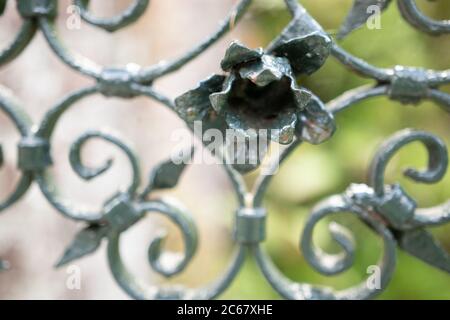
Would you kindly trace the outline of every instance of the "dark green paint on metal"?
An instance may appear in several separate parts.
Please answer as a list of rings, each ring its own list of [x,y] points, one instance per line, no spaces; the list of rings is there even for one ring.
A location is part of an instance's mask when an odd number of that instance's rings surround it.
[[[180,230],[184,245],[182,252],[171,252],[164,248],[167,232],[159,232],[147,247],[148,261],[153,270],[165,277],[172,277],[184,271],[195,256],[199,242],[198,231],[192,214],[180,205],[158,197],[152,191],[177,187],[194,148],[182,151],[177,163],[169,159],[152,169],[145,184],[141,184],[142,173],[137,155],[129,145],[108,132],[92,130],[85,132],[73,142],[70,148],[69,159],[73,171],[81,178],[88,181],[106,173],[113,165],[113,158],[96,167],[85,166],[81,155],[83,147],[92,139],[100,139],[118,148],[128,159],[132,174],[129,184],[119,188],[100,210],[91,211],[61,196],[52,176],[51,142],[54,130],[61,116],[81,99],[95,94],[126,99],[145,97],[159,102],[175,112],[193,131],[195,121],[201,121],[204,130],[215,128],[222,132],[231,128],[245,134],[250,129],[277,129],[266,137],[255,135],[246,138],[272,140],[288,145],[280,156],[280,164],[304,142],[319,144],[331,138],[336,129],[335,118],[342,111],[365,99],[382,95],[409,105],[429,99],[450,113],[450,95],[440,88],[450,82],[450,72],[403,66],[380,68],[362,60],[345,51],[296,0],[284,0],[293,18],[267,48],[250,49],[244,44],[232,41],[221,63],[223,74],[210,76],[193,89],[173,100],[156,89],[153,82],[178,70],[201,54],[234,28],[250,7],[252,0],[240,0],[209,37],[180,56],[149,66],[128,65],[124,67],[102,66],[68,50],[58,35],[54,21],[58,17],[57,0],[17,0],[17,9],[23,22],[13,41],[0,51],[0,67],[10,63],[27,47],[37,31],[42,32],[47,42],[59,59],[74,70],[94,80],[94,85],[69,94],[47,112],[41,122],[33,124],[17,99],[6,88],[0,87],[0,107],[19,132],[18,154],[19,182],[0,205],[1,212],[21,199],[33,182],[37,184],[49,203],[68,219],[84,222],[85,227],[77,233],[56,266],[62,266],[95,252],[103,241],[107,243],[108,262],[115,280],[131,297],[138,299],[212,299],[218,297],[235,279],[247,256],[253,256],[262,273],[270,284],[282,297],[290,299],[367,299],[375,297],[386,288],[395,270],[397,247],[429,264],[450,273],[449,255],[427,229],[450,222],[450,201],[427,209],[420,208],[412,197],[398,184],[386,185],[384,179],[387,165],[402,147],[413,142],[421,142],[430,156],[426,170],[406,169],[403,174],[415,182],[431,184],[440,181],[447,171],[448,157],[446,145],[440,138],[423,131],[403,130],[389,138],[380,147],[369,170],[370,176],[367,183],[352,184],[343,193],[329,197],[316,205],[307,219],[299,245],[307,262],[324,275],[334,275],[346,271],[353,265],[355,254],[355,241],[350,230],[336,223],[330,223],[330,234],[341,250],[338,254],[328,254],[312,242],[316,224],[335,213],[350,213],[365,223],[383,240],[383,250],[378,266],[381,271],[381,288],[370,288],[363,282],[345,290],[291,281],[278,270],[262,247],[266,238],[267,214],[262,202],[279,165],[269,168],[265,175],[261,175],[252,192],[244,183],[243,174],[258,168],[270,145],[266,142],[262,155],[256,162],[222,166],[231,181],[239,206],[235,212],[233,230],[236,249],[228,267],[218,279],[202,287],[193,289],[177,285],[144,285],[123,263],[119,243],[123,234],[147,215],[158,214],[165,216]],[[358,74],[374,80],[374,84],[346,92],[326,104],[306,88],[299,86],[295,78],[315,73],[330,57],[336,58],[340,63]],[[89,0],[73,0],[85,22],[109,32],[117,31],[138,20],[146,11],[150,0],[136,0],[119,15],[108,18],[98,18],[89,11]],[[449,36],[449,20],[435,21],[421,13],[414,0],[396,0],[403,18],[414,27],[435,36]],[[354,5],[337,36],[343,37],[365,23],[369,5],[378,5],[382,12],[392,0],[355,0]],[[7,0],[0,0],[0,15],[4,14]],[[6,160],[0,145],[0,166]],[[0,259],[0,270],[7,269],[8,264]]]

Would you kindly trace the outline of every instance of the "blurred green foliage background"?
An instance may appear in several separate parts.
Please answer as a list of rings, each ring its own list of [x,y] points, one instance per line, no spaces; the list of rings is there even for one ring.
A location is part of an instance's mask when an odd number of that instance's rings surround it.
[[[265,202],[269,212],[267,249],[275,263],[286,276],[296,281],[331,286],[337,289],[347,288],[367,278],[367,267],[376,263],[383,250],[380,238],[350,214],[337,215],[332,218],[350,229],[354,234],[357,244],[356,263],[352,269],[336,276],[326,277],[314,271],[303,258],[299,249],[299,241],[305,219],[313,206],[326,197],[343,192],[351,183],[366,183],[367,169],[378,145],[394,133],[405,128],[414,128],[428,131],[442,138],[450,146],[450,115],[434,103],[425,100],[417,106],[403,105],[383,97],[366,100],[351,107],[337,116],[338,130],[332,140],[320,146],[301,145],[282,166],[269,189]],[[394,1],[381,18],[382,29],[369,31],[365,26],[338,43],[353,54],[379,67],[391,67],[398,65],[417,66],[439,70],[450,69],[450,36],[432,37],[413,28],[402,19]],[[450,299],[450,276],[398,250],[397,268],[387,289],[379,298],[384,299]],[[399,181],[409,194],[415,198],[421,207],[433,206],[447,201],[450,196],[450,173],[441,182],[433,185],[414,184],[401,176],[402,168],[407,166],[424,167],[427,162],[427,155],[421,144],[411,144],[399,153],[388,168],[387,183]],[[312,76],[299,79],[300,83],[310,89],[324,101],[328,101],[353,88],[373,82],[373,80],[361,78],[343,67],[331,56],[325,66]],[[258,0],[250,12],[267,44],[277,35],[289,21],[290,17],[282,0]],[[276,299],[280,298],[262,277],[255,264],[250,260],[223,298],[247,298]],[[302,0],[301,2],[328,32],[334,35],[351,7],[352,0]],[[450,18],[450,1],[429,2],[424,0],[417,3],[426,14],[437,19]],[[327,229],[329,220],[321,222],[315,231],[315,242],[330,253],[338,251]],[[431,230],[450,252],[450,225]],[[443,90],[450,93],[450,86],[445,86]],[[250,182],[256,177],[250,176]]]

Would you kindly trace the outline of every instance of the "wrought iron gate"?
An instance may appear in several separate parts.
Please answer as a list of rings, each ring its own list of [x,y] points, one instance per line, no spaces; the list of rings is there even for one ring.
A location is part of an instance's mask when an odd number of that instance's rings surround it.
[[[68,51],[59,37],[54,23],[58,16],[56,0],[17,0],[17,9],[22,18],[22,26],[15,40],[0,51],[0,66],[10,63],[25,49],[37,32],[41,32],[55,54],[66,64],[76,71],[95,80],[96,85],[73,92],[48,111],[40,123],[31,123],[26,114],[8,91],[2,88],[0,92],[0,107],[15,125],[21,136],[18,146],[18,165],[22,176],[14,191],[0,205],[2,211],[21,199],[32,183],[36,183],[50,204],[67,218],[87,223],[78,234],[58,264],[62,265],[96,251],[103,239],[107,241],[108,261],[116,281],[131,297],[139,299],[211,299],[220,295],[234,279],[247,256],[253,256],[268,282],[282,296],[288,299],[365,299],[374,297],[385,289],[395,268],[397,247],[440,269],[450,272],[450,257],[425,228],[447,223],[450,219],[450,202],[431,208],[418,208],[415,200],[406,193],[399,184],[389,185],[384,184],[385,170],[391,158],[404,146],[412,142],[421,142],[428,151],[429,161],[427,170],[407,169],[403,174],[417,182],[430,184],[440,181],[446,172],[448,164],[447,148],[443,141],[430,133],[408,129],[398,132],[383,144],[373,160],[367,185],[355,184],[318,204],[311,212],[301,238],[301,249],[307,261],[317,270],[326,275],[333,275],[348,269],[353,263],[354,244],[348,230],[337,224],[330,225],[332,236],[342,249],[341,254],[329,255],[313,244],[312,236],[315,225],[326,216],[340,212],[351,212],[370,227],[383,239],[384,251],[379,263],[381,271],[381,288],[370,288],[364,283],[342,291],[320,286],[292,282],[279,271],[261,247],[265,239],[266,211],[262,203],[273,174],[261,175],[253,190],[248,190],[242,175],[256,167],[223,165],[234,187],[239,204],[235,214],[234,237],[236,252],[225,273],[215,282],[204,288],[192,289],[176,286],[145,286],[128,271],[122,261],[119,245],[121,234],[150,212],[157,212],[166,216],[180,228],[184,241],[184,252],[168,262],[164,259],[163,236],[156,238],[149,246],[148,253],[151,266],[159,274],[169,277],[182,272],[194,256],[198,242],[195,222],[187,212],[163,200],[148,200],[149,194],[155,190],[175,187],[185,165],[168,161],[154,168],[148,185],[141,185],[140,167],[136,156],[128,146],[110,134],[100,131],[85,132],[70,148],[70,162],[74,171],[82,178],[88,180],[99,176],[111,167],[110,161],[99,168],[86,167],[82,162],[80,153],[85,143],[93,138],[100,138],[120,148],[127,155],[133,170],[132,184],[109,199],[100,212],[87,212],[57,195],[49,169],[52,165],[51,140],[55,126],[66,111],[83,98],[96,94],[125,98],[144,96],[159,102],[177,113],[191,129],[196,120],[211,128],[244,130],[262,125],[279,131],[273,140],[288,146],[280,157],[280,163],[303,143],[318,144],[331,138],[335,130],[335,121],[341,111],[362,100],[378,96],[385,96],[406,104],[415,104],[424,99],[430,99],[450,112],[450,95],[440,90],[440,86],[450,83],[450,70],[437,71],[415,67],[397,66],[390,69],[378,68],[354,56],[340,47],[296,0],[284,0],[292,16],[291,22],[266,49],[250,49],[238,42],[231,43],[221,64],[224,74],[214,76],[200,83],[198,87],[172,101],[153,87],[155,81],[181,68],[200,55],[235,26],[244,15],[252,0],[241,0],[210,37],[176,59],[141,68],[108,68]],[[295,79],[298,75],[314,73],[332,56],[351,71],[374,80],[374,84],[354,89],[325,104],[310,91],[298,85]],[[413,0],[355,0],[354,6],[339,34],[341,38],[367,21],[367,6],[376,5],[382,10],[395,1],[404,19],[420,31],[436,36],[448,37],[450,21],[435,21],[424,15]],[[147,9],[150,0],[138,0],[119,16],[101,20],[88,10],[89,0],[74,0],[84,22],[111,32],[135,22]],[[240,107],[243,100],[249,105],[262,103],[246,89],[253,85],[267,101],[278,101],[275,108],[267,103],[249,113]],[[0,0],[0,16],[4,11],[7,0]],[[0,162],[4,161],[0,148]]]

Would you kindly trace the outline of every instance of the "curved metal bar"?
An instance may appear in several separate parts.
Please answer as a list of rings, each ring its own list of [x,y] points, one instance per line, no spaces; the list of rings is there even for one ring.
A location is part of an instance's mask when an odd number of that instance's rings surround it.
[[[157,212],[163,214],[178,226],[182,233],[183,239],[185,246],[185,251],[184,255],[171,252],[162,252],[162,246],[166,236],[165,232],[163,233],[159,233],[155,239],[151,243],[148,250],[148,256],[150,264],[155,271],[167,277],[173,276],[183,271],[196,252],[198,240],[197,230],[192,216],[186,211],[168,204],[162,201],[154,201],[137,204],[137,210],[143,212]]]
[[[145,12],[149,4],[150,0],[135,0],[135,2],[123,12],[119,15],[113,17],[107,18],[99,18],[95,16],[88,11],[88,7],[90,0],[75,0],[74,4],[80,8],[80,14],[82,19],[88,23],[95,26],[103,29],[110,32],[114,32],[131,24],[140,18]]]
[[[387,95],[392,99],[396,99],[391,95],[392,88],[398,89],[401,85],[394,82],[397,76],[404,77],[404,82],[410,82],[410,85],[420,83],[426,90],[419,98],[429,98],[443,106],[446,111],[450,108],[450,99],[449,95],[434,88],[435,87],[446,84],[450,81],[449,70],[440,71],[430,70],[426,70],[418,68],[402,68],[400,70],[409,69],[408,73],[416,71],[418,77],[423,75],[424,79],[408,79],[405,74],[399,75],[396,69],[380,69],[375,67],[360,59],[353,56],[333,42],[331,53],[347,67],[365,77],[373,78],[378,81],[378,85],[372,88],[366,86],[354,89],[328,103],[333,112],[336,113],[348,107],[354,103],[369,97]],[[403,96],[395,98],[404,103],[414,103],[419,101],[417,96],[414,96],[414,90],[409,93],[415,97],[411,99],[408,95],[403,100]]]
[[[122,150],[127,157],[131,165],[133,174],[131,183],[126,192],[131,195],[135,193],[140,184],[140,178],[141,174],[139,164],[136,156],[132,150],[128,146],[112,135],[101,131],[89,131],[84,133],[72,144],[69,157],[70,162],[73,169],[80,177],[86,180],[90,180],[106,172],[112,165],[114,159],[108,159],[105,164],[98,168],[90,168],[82,164],[81,155],[81,151],[86,142],[94,138],[98,138],[109,142]]]
[[[404,19],[408,22],[413,26],[419,29],[424,32],[428,33],[432,35],[440,35],[445,34],[450,32],[450,20],[446,20],[440,21],[432,19],[423,14],[417,6],[415,0],[398,0],[397,4],[400,11]]]
[[[4,65],[4,64],[8,63],[17,57],[26,48],[33,38],[36,32],[37,26],[35,20],[27,19],[23,21],[20,30],[11,44],[10,44],[4,49],[0,51],[0,66]]]
[[[413,142],[421,142],[427,149],[429,158],[427,170],[421,171],[411,168],[404,169],[404,175],[417,182],[428,183],[435,183],[441,180],[447,171],[448,163],[447,147],[443,141],[437,137],[427,132],[411,130],[407,129],[399,132],[393,136],[382,145],[378,151],[371,165],[369,183],[374,189],[375,193],[378,197],[382,197],[385,193],[384,184],[384,176],[386,168],[390,160],[402,147]],[[450,207],[448,202],[445,204],[430,208],[416,209],[414,213],[413,222],[413,226],[438,225],[450,221]]]
[[[445,111],[450,112],[450,94],[444,92],[436,89],[431,89],[429,90],[428,91],[428,98],[429,98],[434,101],[442,107]]]
[[[130,273],[124,264],[122,260],[119,247],[120,233],[114,233],[109,235],[108,240],[108,261],[113,275],[118,284],[132,297],[136,299],[147,299],[151,300],[162,299],[192,300],[207,299],[213,299],[226,290],[238,273],[245,259],[245,248],[239,247],[232,260],[228,268],[221,278],[206,287],[199,289],[192,289],[179,286],[168,286],[164,287],[154,286],[146,286],[140,283],[137,278]]]
[[[317,215],[321,216],[329,213],[342,212],[350,212],[356,214],[374,230],[378,234],[383,238],[384,252],[378,265],[380,269],[380,287],[369,286],[366,281],[360,284],[345,290],[337,291],[329,287],[315,286],[308,284],[294,282],[284,276],[273,263],[268,255],[263,251],[259,245],[252,246],[252,250],[257,262],[266,278],[275,290],[286,299],[305,300],[330,299],[328,300],[368,299],[373,298],[384,290],[388,284],[395,268],[396,260],[396,241],[388,228],[360,208],[349,203],[341,196],[336,196],[330,198],[318,206],[322,212]],[[324,271],[323,267],[327,266],[328,262],[323,260],[327,256],[320,256],[313,257],[306,254],[311,254],[311,250],[307,250],[305,257],[309,262],[313,262],[313,267],[320,266],[323,268],[318,271]],[[312,223],[308,221],[307,228],[311,228],[315,225],[317,216],[313,211]],[[306,234],[303,238],[312,236],[310,230],[306,230]],[[335,232],[333,235],[337,240],[341,235]],[[345,243],[340,239],[340,244]],[[332,268],[333,263],[329,264]]]
[[[39,27],[46,39],[54,53],[66,64],[75,70],[83,74],[93,78],[99,80],[101,76],[102,67],[94,62],[90,60],[85,57],[71,53],[60,40],[58,37],[54,23],[52,19],[45,17],[40,17],[38,21]]]
[[[137,94],[146,96],[155,100],[161,103],[169,108],[169,109],[174,110],[175,106],[174,101],[163,94],[157,91],[153,88],[149,86],[142,85],[137,83],[132,83],[131,85],[131,89]]]
[[[39,127],[36,132],[36,136],[49,140],[51,139],[53,132],[58,121],[63,114],[73,105],[81,100],[98,92],[99,91],[97,86],[92,86],[78,90],[66,96],[62,100],[46,113]]]
[[[332,255],[325,252],[313,245],[313,231],[318,222],[327,216],[348,210],[348,206],[340,203],[339,199],[322,203],[313,209],[311,214],[306,223],[300,243],[303,254],[306,260],[318,271],[326,275],[334,275],[342,272],[351,267],[354,262],[354,240],[350,232],[342,226],[336,223],[330,224],[329,229],[333,238],[343,250],[341,253]],[[361,212],[355,212],[359,214]]]
[[[180,57],[170,62],[163,61],[153,66],[143,68],[138,74],[133,77],[134,81],[140,83],[149,83],[155,79],[179,69],[206,50],[226,33],[231,30],[243,15],[253,0],[242,0],[234,8],[225,20],[220,26],[218,30],[206,40]],[[101,76],[102,67],[82,56],[77,56],[69,51],[58,38],[54,24],[51,19],[44,17],[39,17],[39,26],[51,47],[57,56],[68,65],[72,68],[84,74],[99,80]]]
[[[5,114],[9,117],[14,124],[23,138],[29,134],[32,123],[30,118],[26,112],[20,107],[20,103],[14,96],[10,90],[0,85],[0,107]]]
[[[344,92],[343,94],[336,98],[330,101],[326,104],[328,109],[334,114],[336,114],[346,109],[352,105],[369,98],[387,95],[389,86],[385,85],[381,85],[377,86],[364,86]]]
[[[450,201],[449,201],[441,205],[429,208],[421,208],[416,210],[414,214],[414,219],[415,225],[424,226],[442,225],[450,220]]]
[[[450,70],[445,70],[441,71],[437,71],[427,76],[429,76],[428,80],[428,84],[431,86],[437,86],[450,83]]]
[[[4,200],[0,203],[0,212],[8,208],[20,199],[22,198],[22,197],[28,190],[33,181],[33,177],[32,173],[27,172],[23,173],[13,192]]]
[[[245,207],[247,203],[246,203],[248,192],[247,187],[243,178],[232,166],[228,164],[224,164],[224,167],[232,183],[238,200],[241,207]]]
[[[49,202],[54,207],[65,216],[75,220],[94,221],[98,221],[102,216],[102,214],[98,212],[87,212],[78,210],[67,201],[60,198],[53,183],[53,176],[48,168],[47,170],[36,172],[36,180],[42,192]],[[89,87],[77,91],[66,97],[46,114],[39,128],[37,129],[36,136],[50,141],[57,122],[63,113],[69,108],[77,102],[97,92],[99,90],[95,87]]]
[[[448,161],[447,149],[445,143],[440,139],[433,135],[426,132],[407,129],[399,132],[383,143],[379,149],[372,162],[370,170],[369,185],[374,188],[375,194],[379,197],[383,197],[385,190],[384,176],[386,168],[389,162],[399,149],[412,142],[421,142],[427,149],[429,156],[428,167],[426,171],[421,171],[411,168],[404,170],[404,175],[417,182],[428,183],[434,183],[442,179],[447,169]]]
[[[366,77],[373,78],[381,82],[390,81],[393,75],[393,71],[389,69],[384,69],[378,68],[368,63],[363,60],[352,55],[343,49],[338,45],[334,41],[331,48],[331,54],[337,59],[344,65],[361,76]]]
[[[132,195],[135,193],[140,183],[140,170],[137,158],[132,150],[125,144],[113,136],[104,132],[96,131],[90,131],[85,133],[75,141],[71,148],[70,155],[70,162],[75,172],[83,179],[88,180],[98,176],[108,170],[112,164],[112,159],[108,160],[101,168],[90,168],[86,167],[82,164],[80,155],[82,146],[89,140],[93,138],[99,138],[107,141],[113,144],[125,153],[130,162],[133,173],[131,183],[127,190],[127,194]],[[73,205],[68,201],[59,197],[52,183],[52,177],[48,170],[36,173],[36,180],[40,187],[42,192],[50,203],[60,212],[65,216],[74,220],[79,220],[91,222],[98,222],[103,218],[104,214],[103,210],[99,211],[91,211],[80,209]]]
[[[369,98],[376,97],[385,96],[389,96],[390,85],[376,85],[378,86],[367,85],[352,89],[346,92],[334,99],[330,101],[326,104],[327,108],[334,114],[337,114],[355,104]],[[426,98],[431,99],[442,107],[445,111],[450,112],[450,95],[444,92],[437,89],[428,89]]]
[[[202,53],[206,50],[228,32],[233,29],[236,24],[245,13],[252,1],[253,0],[241,0],[231,11],[231,12],[227,17],[220,25],[217,31],[212,34],[204,41],[181,56],[171,61],[162,61],[153,66],[143,68],[139,74],[135,77],[135,81],[140,82],[150,82],[157,78],[166,75],[179,69]]]
[[[29,134],[31,126],[31,120],[25,112],[20,106],[11,92],[2,86],[0,86],[0,108],[11,120],[18,130],[21,136],[24,137]],[[22,197],[27,191],[33,180],[33,176],[32,172],[22,171],[21,176],[13,192],[6,197],[7,198],[0,203],[0,212],[9,207]]]
[[[266,175],[260,175],[256,181],[253,193],[254,194],[253,201],[253,207],[257,208],[262,206],[262,202],[268,187],[274,176],[274,174],[278,169],[279,163],[283,163],[282,162],[290,156],[295,149],[300,146],[303,141],[299,139],[297,139],[283,151],[278,162],[278,163],[274,163],[272,167],[268,171]]]

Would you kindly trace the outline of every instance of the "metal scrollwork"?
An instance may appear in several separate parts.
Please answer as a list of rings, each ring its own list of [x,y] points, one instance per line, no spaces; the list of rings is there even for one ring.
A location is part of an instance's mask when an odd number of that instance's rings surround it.
[[[0,108],[11,120],[18,130],[22,138],[28,136],[31,126],[31,122],[29,118],[20,106],[19,102],[15,98],[10,91],[5,88],[0,86]],[[16,186],[15,190],[4,200],[0,201],[0,212],[6,209],[12,205],[17,201],[25,194],[32,182],[33,178],[32,172],[25,170],[23,170],[19,181]],[[3,164],[3,150],[0,144],[0,168]]]
[[[124,12],[117,16],[110,18],[104,19],[98,18],[92,15],[88,10],[89,0],[75,0],[74,3],[80,10],[80,14],[83,20],[95,26],[105,29],[106,31],[113,32],[130,24],[131,24],[140,18],[145,12],[149,4],[150,0],[136,0],[133,5],[126,9]]]
[[[375,157],[370,172],[370,184],[373,188],[373,192],[371,202],[377,212],[383,217],[387,224],[395,233],[400,246],[405,251],[434,266],[446,271],[450,271],[450,255],[434,239],[430,233],[426,231],[424,227],[444,224],[450,221],[449,202],[430,208],[417,208],[416,202],[397,184],[388,186],[384,186],[384,171],[391,157],[402,147],[412,142],[421,142],[427,149],[429,158],[427,170],[421,171],[411,168],[405,170],[404,175],[417,182],[430,184],[435,183],[442,179],[447,170],[448,164],[447,148],[442,140],[426,132],[409,130],[405,130],[395,135],[385,142]]]
[[[416,0],[398,0],[398,6],[401,13],[405,20],[409,22],[410,24],[424,32],[426,32],[432,35],[442,35],[446,33],[450,32],[450,20],[437,21],[430,18],[423,14],[417,6],[416,4]]]
[[[315,225],[336,213],[349,213],[355,216],[383,240],[383,250],[378,265],[381,271],[380,288],[371,288],[364,282],[344,290],[292,281],[282,274],[262,247],[266,237],[267,212],[263,204],[267,189],[279,164],[270,168],[268,174],[260,175],[252,191],[244,182],[243,175],[258,168],[261,162],[248,165],[222,164],[235,190],[239,205],[234,215],[233,235],[236,249],[227,269],[215,281],[201,288],[189,288],[178,285],[162,286],[142,283],[138,277],[131,273],[122,259],[120,248],[121,235],[149,215],[156,213],[169,219],[181,231],[184,247],[183,253],[164,250],[165,232],[158,233],[148,246],[148,262],[153,271],[168,278],[183,272],[195,256],[200,239],[194,219],[187,209],[161,198],[149,198],[153,191],[175,188],[187,165],[169,160],[158,165],[151,172],[146,184],[142,184],[139,158],[129,145],[110,132],[89,130],[76,139],[70,147],[69,158],[73,171],[84,180],[89,181],[107,172],[113,166],[113,158],[94,168],[86,166],[81,157],[83,146],[93,139],[100,139],[115,146],[126,156],[131,167],[129,185],[120,188],[96,211],[88,211],[58,194],[52,175],[53,160],[51,147],[55,129],[61,117],[78,102],[95,94],[126,99],[141,96],[157,101],[172,111],[192,129],[196,121],[201,121],[205,127],[224,131],[231,128],[250,139],[247,129],[271,129],[270,140],[287,145],[278,160],[281,164],[304,142],[317,145],[333,137],[340,113],[363,100],[382,95],[410,106],[428,98],[450,112],[450,95],[439,88],[450,83],[450,70],[430,70],[412,66],[377,67],[345,51],[296,0],[284,0],[292,19],[285,29],[265,48],[252,49],[237,41],[231,43],[221,63],[223,73],[211,76],[192,89],[173,100],[157,90],[154,85],[157,80],[183,67],[201,54],[234,28],[247,11],[252,0],[240,0],[210,36],[179,57],[149,66],[128,65],[114,68],[100,65],[67,49],[57,34],[55,23],[58,16],[58,0],[16,0],[17,8],[22,20],[22,26],[12,42],[0,51],[0,67],[15,59],[27,46],[37,31],[41,32],[58,58],[74,70],[94,80],[95,85],[72,92],[50,109],[39,123],[33,125],[17,101],[7,89],[0,87],[0,108],[19,130],[18,165],[21,176],[14,191],[0,203],[0,212],[20,200],[34,180],[50,204],[65,217],[85,223],[55,266],[60,267],[94,252],[106,241],[109,266],[118,285],[134,299],[213,299],[223,293],[236,277],[247,257],[253,257],[267,280],[282,297],[289,299],[367,299],[375,297],[387,287],[395,269],[397,247],[439,269],[450,272],[450,256],[426,228],[448,223],[450,219],[450,202],[427,208],[419,208],[415,200],[398,184],[386,185],[384,179],[386,167],[393,156],[406,145],[415,142],[423,143],[428,153],[428,168],[423,171],[410,168],[404,171],[405,176],[416,182],[429,184],[439,182],[447,172],[448,158],[446,145],[441,139],[429,133],[410,129],[401,131],[388,139],[379,149],[369,170],[370,178],[366,184],[353,184],[341,193],[327,198],[312,209],[300,238],[299,246],[307,262],[317,271],[328,276],[339,274],[352,267],[356,246],[351,232],[337,222],[329,225],[331,235],[342,251],[330,255],[313,243]],[[297,76],[313,74],[331,57],[359,75],[374,80],[375,84],[353,89],[326,103],[308,89],[298,85]],[[89,11],[90,0],[74,0],[83,21],[112,33],[129,25],[144,15],[151,0],[136,0],[118,16],[100,19]],[[396,0],[401,14],[413,27],[433,35],[448,36],[450,29],[449,21],[437,21],[425,16],[417,7],[414,0]],[[343,38],[364,24],[368,17],[368,6],[377,5],[383,12],[393,0],[356,0],[337,37]],[[0,17],[4,12],[8,1],[0,0]],[[7,270],[8,263],[0,259],[0,270]],[[0,147],[0,165],[3,164],[3,151]],[[194,148],[182,154],[192,156]]]
[[[364,280],[361,284],[348,289],[337,291],[329,287],[315,286],[303,283],[296,283],[288,279],[279,272],[266,254],[259,246],[254,248],[254,255],[264,275],[275,289],[284,297],[288,299],[308,300],[329,299],[333,300],[362,299],[372,298],[381,292],[387,285],[395,268],[396,256],[395,250],[396,242],[390,230],[376,219],[369,212],[355,205],[344,196],[334,196],[319,204],[312,212],[306,224],[301,240],[302,251],[307,261],[318,271],[327,275],[333,275],[344,271],[352,266],[354,246],[351,234],[343,227],[336,223],[330,224],[330,230],[334,239],[344,250],[341,254],[331,255],[327,254],[312,244],[312,235],[314,227],[318,221],[331,214],[343,212],[350,212],[355,214],[372,228],[378,234],[383,238],[384,252],[380,260],[379,265],[381,271],[380,288],[369,288]]]

